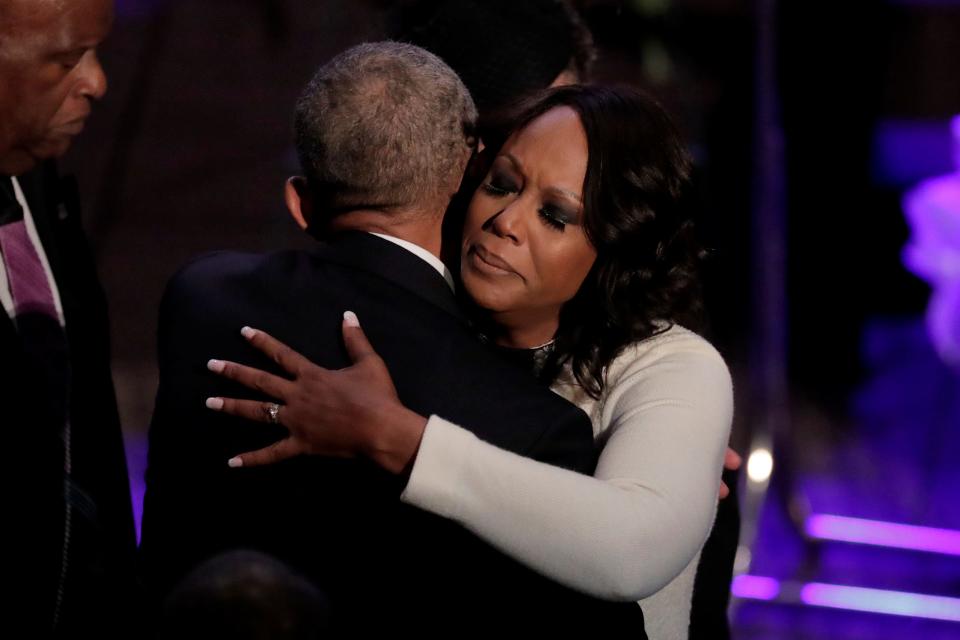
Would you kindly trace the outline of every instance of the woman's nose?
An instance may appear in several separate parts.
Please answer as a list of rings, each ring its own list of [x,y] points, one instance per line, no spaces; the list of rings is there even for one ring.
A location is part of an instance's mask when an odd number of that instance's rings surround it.
[[[523,203],[522,199],[518,198],[489,218],[484,226],[485,229],[500,237],[508,239],[516,244],[521,244],[525,236],[524,229]]]

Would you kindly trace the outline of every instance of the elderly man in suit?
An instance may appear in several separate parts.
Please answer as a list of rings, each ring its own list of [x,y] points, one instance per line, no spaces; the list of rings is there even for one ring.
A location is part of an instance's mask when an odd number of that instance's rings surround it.
[[[0,402],[8,465],[14,484],[8,484],[5,524],[18,540],[12,554],[19,615],[24,615],[35,637],[96,635],[122,623],[133,581],[134,530],[122,442],[109,367],[108,327],[105,302],[80,225],[75,185],[58,177],[51,161],[65,153],[96,101],[106,91],[106,79],[95,51],[110,29],[113,15],[109,0],[5,0],[0,3],[0,331]]]
[[[313,250],[258,255],[222,253],[195,260],[173,279],[162,302],[160,322],[160,386],[151,430],[141,556],[148,593],[156,604],[193,565],[230,548],[248,547],[277,556],[317,583],[329,597],[334,633],[387,633],[407,630],[430,635],[514,631],[563,633],[578,625],[623,628],[642,636],[642,613],[636,605],[600,602],[555,585],[490,548],[453,523],[399,502],[404,480],[362,460],[314,457],[293,459],[270,467],[230,469],[227,459],[278,439],[278,429],[207,410],[206,398],[239,395],[241,388],[206,371],[209,355],[269,368],[239,334],[248,324],[266,330],[322,366],[336,369],[350,363],[339,337],[344,311],[356,311],[391,372],[401,399],[415,411],[453,416],[489,442],[540,460],[590,473],[595,463],[590,423],[586,416],[489,351],[479,341],[458,307],[449,274],[440,260],[442,219],[474,149],[475,107],[459,77],[436,56],[409,44],[375,43],[351,48],[322,67],[299,100],[294,121],[303,177],[289,180],[285,196],[293,217],[323,241]]]

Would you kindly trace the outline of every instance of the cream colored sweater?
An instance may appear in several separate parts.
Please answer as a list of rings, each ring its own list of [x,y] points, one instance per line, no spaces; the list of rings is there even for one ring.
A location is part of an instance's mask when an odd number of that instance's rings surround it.
[[[402,501],[456,521],[507,554],[560,583],[595,596],[613,600],[642,600],[650,640],[686,638],[696,562],[714,520],[722,463],[732,420],[732,382],[724,361],[708,341],[676,325],[664,333],[628,347],[608,368],[606,386],[600,400],[594,400],[570,379],[557,383],[553,390],[582,408],[592,418],[595,441],[602,452],[593,478],[535,461],[485,443],[467,430],[431,415]]]

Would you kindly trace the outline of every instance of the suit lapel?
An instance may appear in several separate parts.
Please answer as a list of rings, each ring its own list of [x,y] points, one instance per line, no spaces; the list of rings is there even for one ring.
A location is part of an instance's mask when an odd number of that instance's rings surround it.
[[[366,232],[349,231],[337,233],[323,243],[314,251],[324,260],[365,271],[378,276],[399,286],[449,313],[462,322],[467,322],[448,284],[437,271],[423,260],[400,246]]]
[[[12,356],[15,350],[19,351],[22,347],[19,335],[11,318],[0,308],[0,354],[5,359]]]

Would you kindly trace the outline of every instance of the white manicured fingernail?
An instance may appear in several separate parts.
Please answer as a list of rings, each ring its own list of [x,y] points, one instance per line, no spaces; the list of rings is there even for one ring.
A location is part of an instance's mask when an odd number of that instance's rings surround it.
[[[256,335],[257,331],[249,326],[244,326],[241,330],[241,335],[247,339],[252,339]]]
[[[207,364],[207,368],[211,371],[219,373],[223,371],[225,367],[225,363],[223,361],[215,359],[210,359]]]
[[[355,313],[351,311],[345,311],[343,315],[344,321],[346,326],[359,328],[360,324],[358,319]]]
[[[224,407],[224,402],[222,398],[215,397],[211,397],[206,399],[205,404],[207,408],[214,410],[220,410]]]
[[[242,458],[238,457],[234,457],[228,460],[228,466],[232,468],[239,468],[243,466]]]

